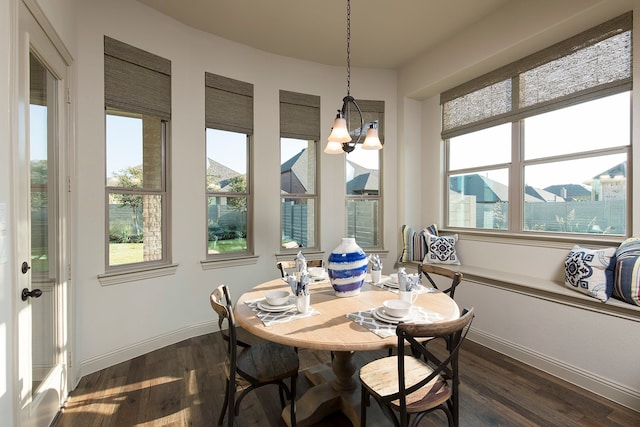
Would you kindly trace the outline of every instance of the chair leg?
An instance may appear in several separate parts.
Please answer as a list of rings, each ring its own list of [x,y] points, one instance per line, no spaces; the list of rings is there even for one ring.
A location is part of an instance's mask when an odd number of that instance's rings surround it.
[[[297,374],[291,378],[291,385],[290,390],[291,394],[290,399],[290,404],[291,412],[290,416],[291,422],[291,427],[296,427],[297,423],[296,418],[296,404],[297,382]]]
[[[279,384],[278,388],[279,390],[279,394],[281,406],[282,407],[284,408],[285,404],[286,404],[284,392],[282,387]]]
[[[360,402],[361,410],[360,418],[361,420],[361,427],[367,426],[366,425],[366,407],[367,407],[369,403],[369,399],[367,391],[365,387],[361,385],[361,404]]]
[[[228,405],[229,401],[229,397],[230,387],[229,381],[228,379],[226,384],[225,391],[225,395],[224,400],[218,422],[218,426],[221,427],[223,423],[224,417],[227,410]],[[230,411],[229,417],[231,418],[232,417],[231,412],[233,411]]]

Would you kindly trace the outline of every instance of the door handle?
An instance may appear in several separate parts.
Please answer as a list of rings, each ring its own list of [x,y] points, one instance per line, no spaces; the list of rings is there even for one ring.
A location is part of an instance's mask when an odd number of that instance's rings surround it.
[[[26,261],[24,261],[21,266],[21,272],[24,274],[26,274],[31,267]]]
[[[22,301],[26,301],[28,297],[39,298],[42,294],[43,293],[41,289],[35,289],[31,291],[30,292],[28,288],[24,288],[21,295]]]

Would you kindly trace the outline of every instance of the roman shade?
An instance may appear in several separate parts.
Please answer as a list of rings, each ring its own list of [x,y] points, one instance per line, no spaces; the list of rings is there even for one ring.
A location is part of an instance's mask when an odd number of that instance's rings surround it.
[[[631,62],[631,43],[632,13],[629,12],[568,39],[470,81],[441,94],[442,116],[442,138],[446,139],[467,133],[578,103],[629,90],[632,86]]]
[[[253,85],[242,81],[205,72],[205,122],[207,128],[218,129],[228,131],[245,133],[249,135],[253,133]]]
[[[118,110],[152,116],[167,120],[171,119],[171,61],[109,37],[104,36],[104,77],[105,107]]]
[[[317,141],[320,139],[320,97],[316,96],[282,90],[280,90],[280,136],[286,138],[292,138]]]

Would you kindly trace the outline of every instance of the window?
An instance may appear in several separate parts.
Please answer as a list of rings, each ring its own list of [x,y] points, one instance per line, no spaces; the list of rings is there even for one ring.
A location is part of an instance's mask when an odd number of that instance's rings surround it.
[[[381,248],[383,244],[382,239],[383,234],[382,223],[382,200],[381,157],[384,150],[363,150],[361,144],[356,144],[355,150],[346,156],[346,193],[347,215],[347,236],[355,238],[358,245],[364,248]],[[384,101],[377,101],[356,100],[363,113],[364,125],[363,133],[367,130],[372,122],[377,125],[380,140],[384,145]],[[358,124],[349,128],[354,129],[360,126],[359,117],[357,117]],[[355,120],[352,115],[351,120]]]
[[[281,193],[280,197],[281,215],[281,249],[306,248],[318,248],[318,200],[317,177],[318,163],[317,146],[320,135],[320,97],[280,90],[280,115]]]
[[[207,223],[206,253],[208,258],[224,257],[230,255],[247,254],[252,251],[250,224],[252,200],[251,193],[251,143],[253,131],[253,85],[205,72],[206,165],[205,163]]]
[[[628,186],[627,169],[630,162],[631,124],[631,14],[626,14],[535,54],[451,90],[441,95],[443,128],[442,136],[446,145],[447,200],[445,204],[447,223],[450,227],[532,233],[577,233],[627,235],[627,208],[631,190]]]
[[[158,264],[163,265],[169,262],[168,218],[169,206],[169,195],[167,189],[168,124],[171,112],[171,63],[167,60],[105,36],[105,91],[107,238],[107,269],[138,269],[138,266]]]

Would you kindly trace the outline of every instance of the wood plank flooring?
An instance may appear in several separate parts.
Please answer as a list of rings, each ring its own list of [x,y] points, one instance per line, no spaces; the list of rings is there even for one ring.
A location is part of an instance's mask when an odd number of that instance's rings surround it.
[[[172,426],[216,426],[224,396],[224,350],[219,343],[219,333],[213,333],[183,341],[83,377],[54,423],[52,427],[107,426],[121,427]],[[461,367],[460,426],[613,426],[640,427],[640,413],[609,401],[470,341],[466,341],[461,353]],[[240,415],[235,424],[242,427],[261,426],[283,427],[276,389],[265,388],[249,395],[243,401]],[[302,369],[330,362],[330,353],[300,349],[299,354]],[[342,415],[336,414],[318,423],[318,427],[348,427],[352,424]],[[354,356],[359,365],[383,356],[387,352],[360,352]],[[423,420],[423,425],[446,425],[446,419],[436,413]],[[302,394],[310,385],[304,375],[300,375],[298,382],[298,395]]]

